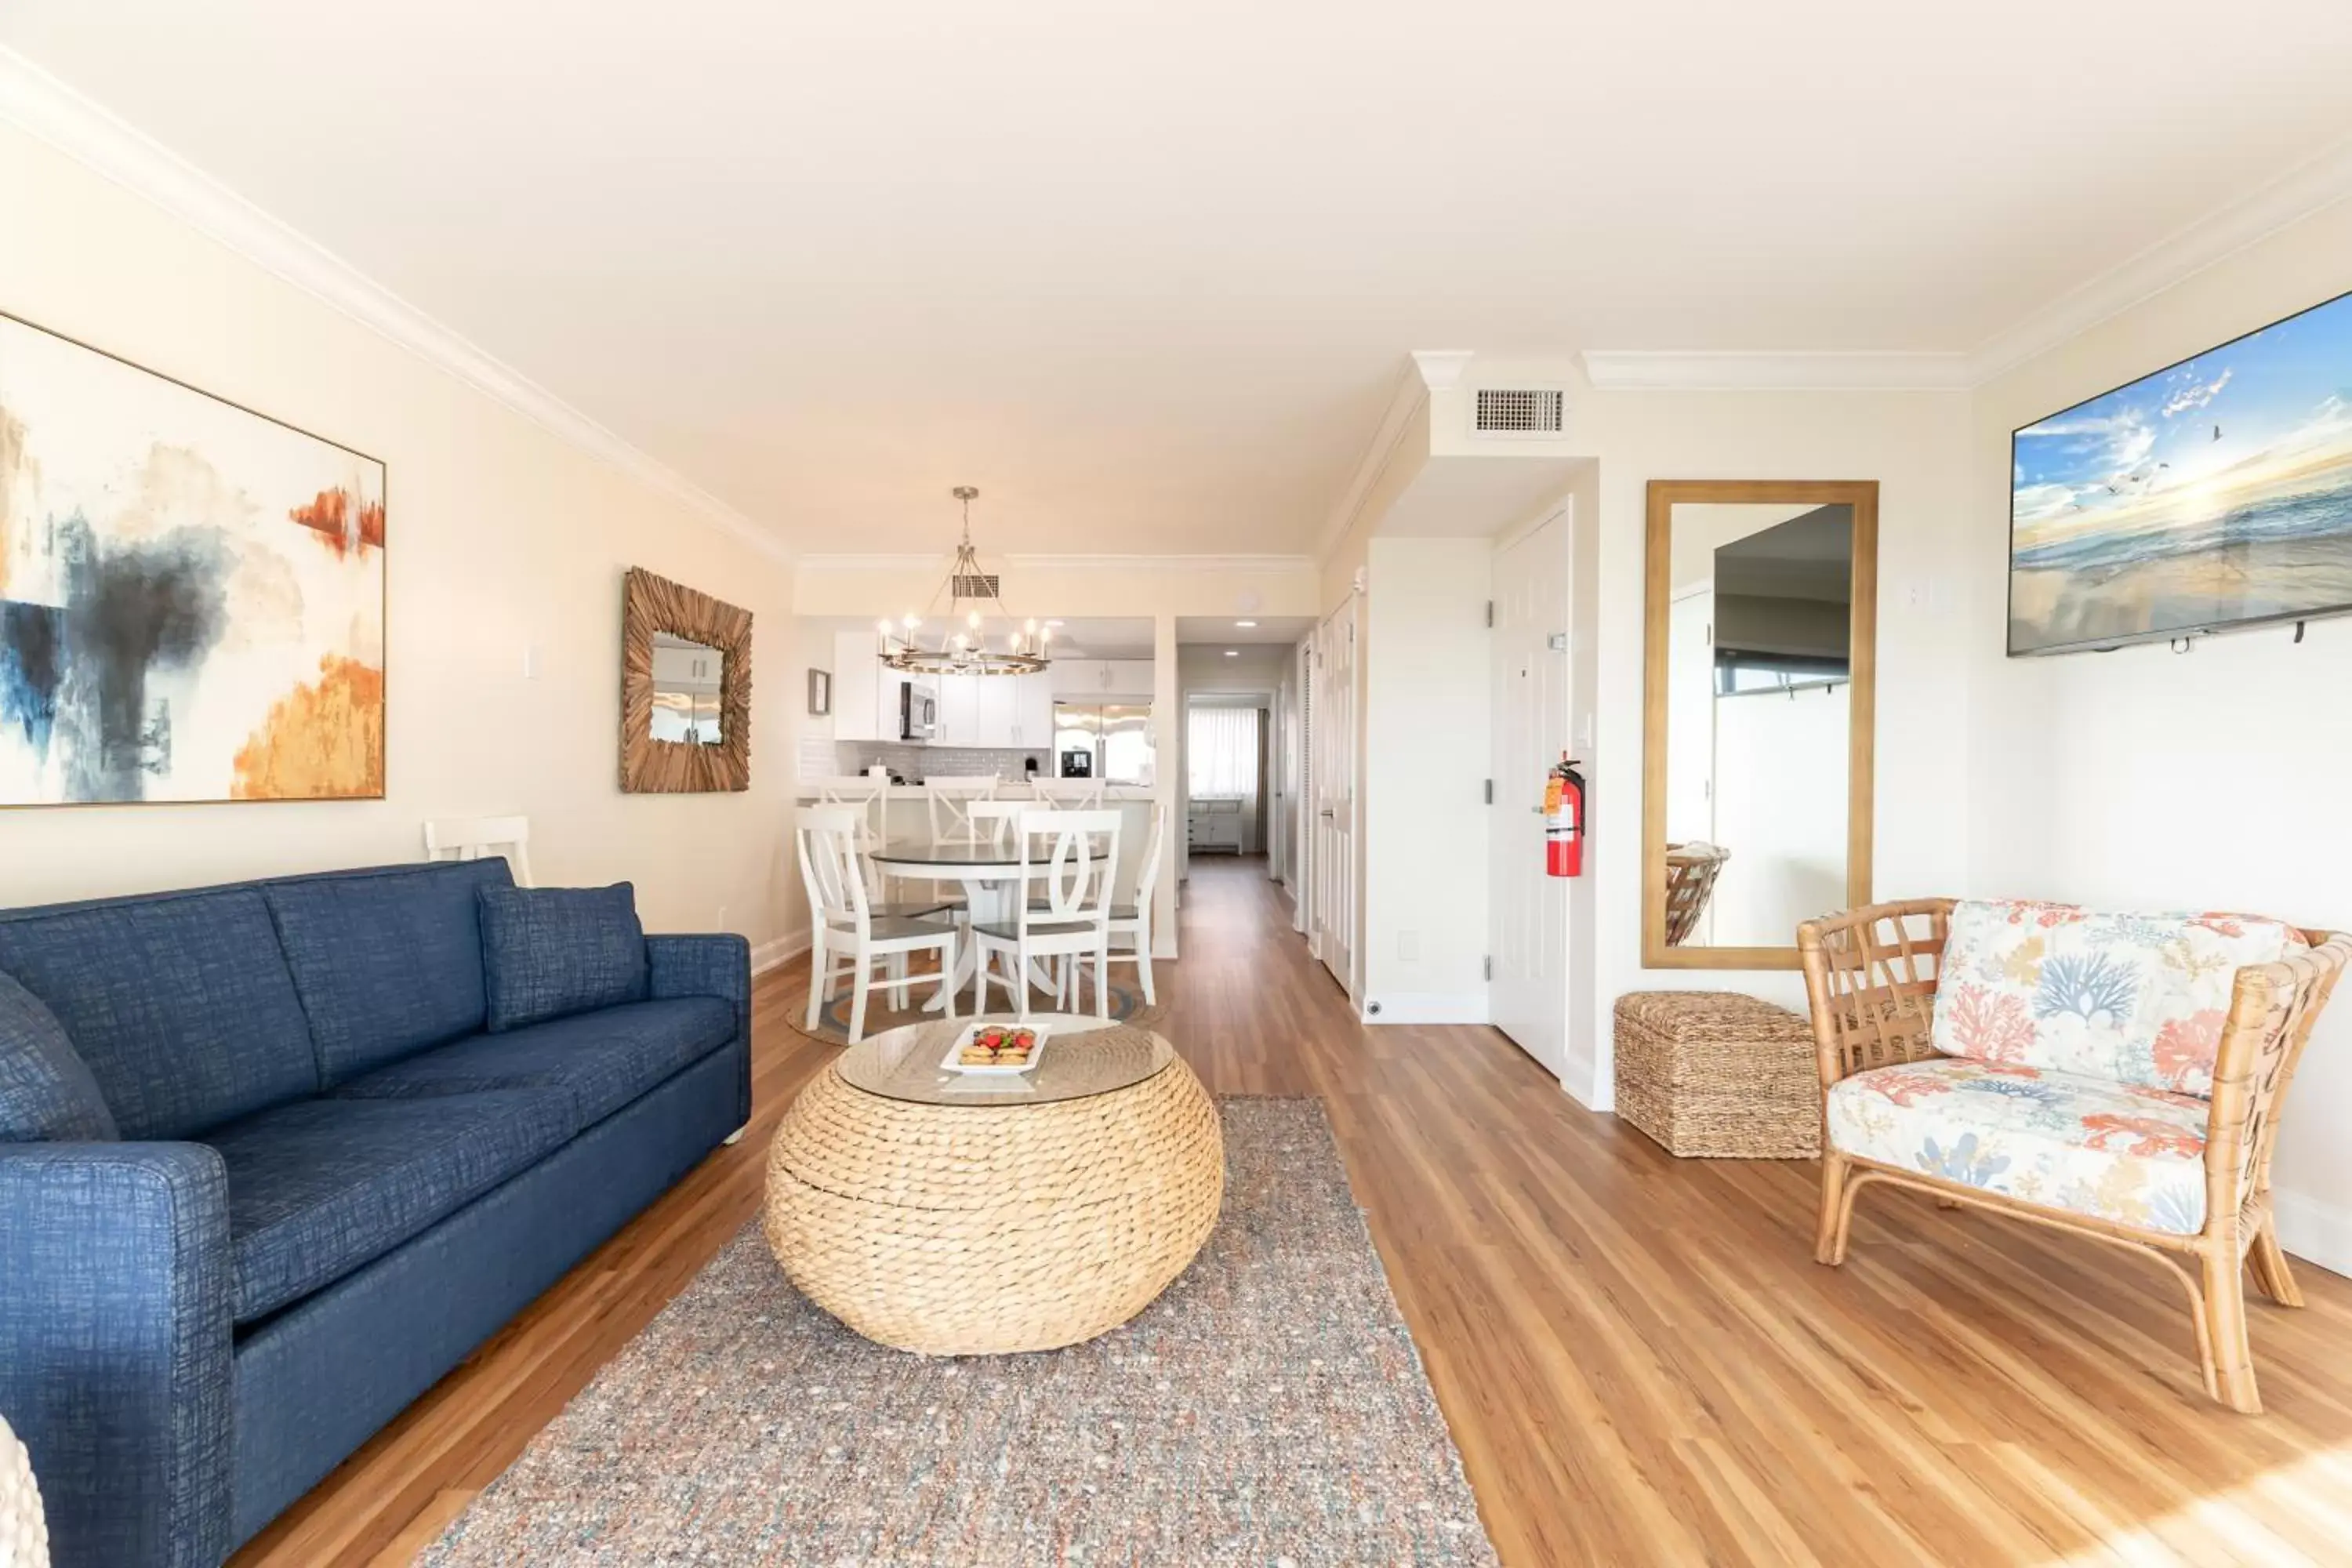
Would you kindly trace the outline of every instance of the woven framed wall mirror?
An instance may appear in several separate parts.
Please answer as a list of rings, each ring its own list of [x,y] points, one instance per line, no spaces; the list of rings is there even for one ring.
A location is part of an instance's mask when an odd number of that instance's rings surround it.
[[[641,569],[631,568],[625,576],[624,595],[620,784],[625,793],[702,793],[747,790],[751,781],[751,613]]]
[[[1648,485],[1643,837],[1643,965],[1661,969],[1796,969],[1795,930],[1800,921],[1872,900],[1877,488],[1875,481],[1654,480]]]

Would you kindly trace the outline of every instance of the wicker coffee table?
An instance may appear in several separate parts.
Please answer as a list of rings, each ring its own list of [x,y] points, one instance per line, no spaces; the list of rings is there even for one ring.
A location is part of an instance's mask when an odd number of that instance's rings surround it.
[[[1156,1035],[1088,1017],[1049,1016],[1052,1037],[1031,1072],[1009,1079],[950,1074],[938,1067],[962,1024],[940,1021],[888,1031],[851,1047],[808,1085],[787,1112],[768,1160],[764,1227],[771,1248],[794,1286],[856,1332],[884,1344],[925,1354],[1000,1353],[1055,1348],[1090,1339],[1133,1317],[1185,1268],[1213,1228],[1223,1194],[1223,1143],[1215,1105],[1168,1042]]]

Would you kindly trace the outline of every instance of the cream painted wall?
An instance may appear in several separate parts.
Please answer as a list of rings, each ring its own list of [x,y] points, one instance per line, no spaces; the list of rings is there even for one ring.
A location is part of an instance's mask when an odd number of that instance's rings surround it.
[[[0,309],[383,458],[389,471],[387,799],[375,803],[93,807],[0,813],[0,904],[9,905],[417,858],[425,818],[521,812],[532,819],[532,867],[542,883],[634,880],[642,914],[654,930],[738,929],[772,952],[803,923],[797,884],[776,855],[792,768],[799,691],[781,677],[793,637],[791,571],[659,493],[552,436],[45,146],[0,127]],[[773,649],[778,678],[755,683],[753,790],[741,795],[625,796],[617,787],[616,730],[621,579],[635,564],[705,589],[755,612],[755,649]],[[522,677],[528,649],[537,649],[538,677]]]
[[[1571,921],[1592,936],[1592,984],[1577,987],[1589,1016],[1571,1022],[1568,1089],[1596,1109],[1613,1103],[1612,1007],[1616,996],[1635,989],[1733,988],[1801,1007],[1802,982],[1796,971],[1645,970],[1640,962],[1643,605],[1646,483],[1653,479],[1876,479],[1881,484],[1875,886],[1880,897],[1971,891],[1966,831],[1971,793],[1963,761],[1971,647],[1982,638],[1965,568],[1969,470],[1967,395],[1957,393],[1597,393],[1580,384],[1570,395],[1578,444],[1598,458],[1593,540],[1593,688],[1591,920]]]
[[[1493,583],[1491,540],[1373,537],[1368,544],[1364,650],[1361,1010],[1382,1023],[1476,1023],[1487,1016],[1488,833],[1491,813],[1482,791],[1490,772],[1491,634],[1485,622]]]
[[[2345,203],[2254,245],[1978,390],[1967,549],[1984,598],[1969,642],[1977,695],[1971,737],[1979,796],[1970,850],[1979,889],[2130,908],[2197,907],[2259,910],[2313,925],[2352,930],[2352,844],[2337,808],[2352,751],[2352,619],[2312,622],[2300,647],[2288,627],[2215,637],[2178,657],[2162,645],[2027,660],[2003,658],[2000,590],[2007,542],[2011,429],[2352,288],[2352,203]],[[2352,1004],[2341,990],[2303,1058],[2274,1167],[2282,1238],[2291,1251],[2352,1273]]]

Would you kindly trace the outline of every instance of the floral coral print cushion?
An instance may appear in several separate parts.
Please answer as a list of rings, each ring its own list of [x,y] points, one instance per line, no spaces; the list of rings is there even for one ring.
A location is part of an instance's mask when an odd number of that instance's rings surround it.
[[[2202,1230],[2206,1208],[2204,1143],[2210,1106],[2195,1097],[2021,1067],[1958,1059],[1920,1061],[1866,1071],[1835,1084],[1828,1097],[1825,1126],[1832,1148],[1901,1170],[1913,1170],[2022,1201],[2134,1226],[2189,1235]]]
[[[2052,903],[1964,900],[1954,908],[1938,983],[1933,1029],[1934,1045],[1946,1055],[2039,1068],[2196,1096],[2210,1096],[2217,1051],[2238,967],[2274,962],[2289,950],[2305,945],[2300,933],[2279,921],[2231,914],[2108,914]]]

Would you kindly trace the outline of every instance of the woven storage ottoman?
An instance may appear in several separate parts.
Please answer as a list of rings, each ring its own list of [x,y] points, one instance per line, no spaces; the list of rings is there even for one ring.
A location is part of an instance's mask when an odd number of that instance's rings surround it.
[[[1781,1007],[1737,993],[1674,991],[1628,993],[1615,1004],[1615,1100],[1617,1112],[1675,1156],[1776,1159],[1816,1156],[1820,1147],[1821,1087],[1812,1033],[1808,1020]]]

